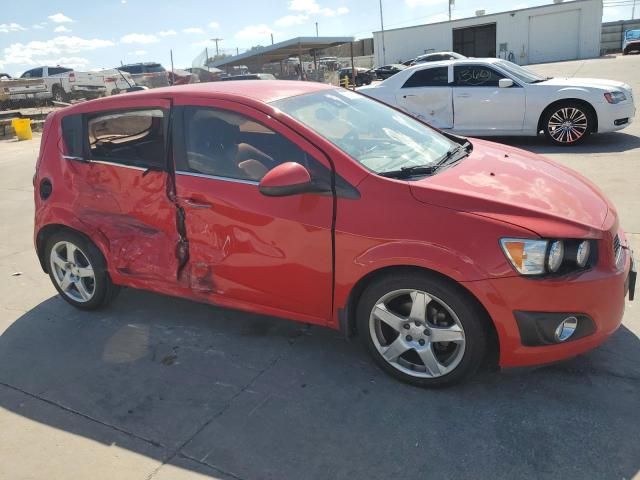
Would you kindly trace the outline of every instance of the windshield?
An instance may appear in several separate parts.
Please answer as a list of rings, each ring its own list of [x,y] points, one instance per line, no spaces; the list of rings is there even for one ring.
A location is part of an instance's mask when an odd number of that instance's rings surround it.
[[[515,77],[519,80],[526,83],[534,83],[543,81],[547,79],[546,77],[543,77],[514,63],[507,61],[500,61],[495,63],[497,65],[508,73]]]
[[[360,94],[346,90],[335,89],[287,98],[273,102],[272,105],[301,122],[328,140],[368,169],[377,173],[387,172],[409,167],[434,165],[458,144],[409,116]]]
[[[640,30],[631,30],[626,32],[626,39],[630,40],[633,39],[640,39]]]

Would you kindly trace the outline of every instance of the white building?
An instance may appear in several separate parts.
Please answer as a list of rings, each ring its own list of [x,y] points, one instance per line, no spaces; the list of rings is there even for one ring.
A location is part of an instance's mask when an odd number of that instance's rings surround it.
[[[486,15],[479,10],[476,17],[388,30],[384,30],[384,50],[382,31],[374,32],[374,48],[378,65],[401,62],[434,51],[455,51],[471,57],[502,57],[520,64],[526,64],[596,57],[600,52],[603,0],[579,0],[563,2],[557,0],[553,4]]]

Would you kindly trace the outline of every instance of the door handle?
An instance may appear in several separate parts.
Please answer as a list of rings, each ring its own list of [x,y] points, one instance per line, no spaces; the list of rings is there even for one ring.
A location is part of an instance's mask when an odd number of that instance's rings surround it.
[[[212,205],[208,203],[201,202],[191,199],[185,199],[184,201],[186,205],[192,208],[199,209],[208,209],[212,207]]]
[[[459,93],[461,94],[457,94],[456,97],[461,98],[467,98],[471,96],[469,93]]]
[[[409,94],[410,95],[404,95],[403,98],[414,97],[417,95],[413,95]]]

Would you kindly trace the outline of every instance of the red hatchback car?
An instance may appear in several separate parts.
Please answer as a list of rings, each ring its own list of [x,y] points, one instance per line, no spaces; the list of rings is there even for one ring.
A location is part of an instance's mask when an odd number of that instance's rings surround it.
[[[497,358],[502,368],[554,362],[595,348],[621,325],[627,292],[632,298],[635,281],[632,255],[614,207],[593,184],[568,169],[536,155],[494,143],[444,134],[397,110],[350,91],[313,83],[276,81],[247,81],[199,84],[133,93],[74,105],[50,115],[46,121],[35,177],[35,243],[39,260],[61,296],[77,308],[94,309],[106,305],[122,285],[342,330],[347,336],[357,333],[376,362],[387,372],[403,381],[422,386],[449,385],[473,374],[486,358]]]

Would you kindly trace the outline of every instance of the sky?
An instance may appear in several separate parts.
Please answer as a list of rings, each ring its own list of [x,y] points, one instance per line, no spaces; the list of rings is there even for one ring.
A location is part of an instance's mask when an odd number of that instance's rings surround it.
[[[315,36],[315,25],[317,21],[320,36],[352,36],[365,39],[380,28],[379,0],[172,0],[168,1],[132,0],[68,0],[57,2],[37,0],[4,0],[0,15],[0,71],[16,76],[34,66],[58,64],[81,70],[112,68],[123,62],[158,61],[169,69],[171,48],[176,69],[191,66],[193,59],[207,46],[211,55],[215,50],[214,38],[223,39],[217,42],[222,53],[235,54],[256,45],[268,45],[272,34],[276,43],[297,36]],[[385,29],[447,20],[447,0],[382,0]],[[457,19],[472,16],[479,8],[491,13],[551,3],[551,0],[455,0],[452,16]],[[603,22],[631,18],[631,6],[605,6]]]

